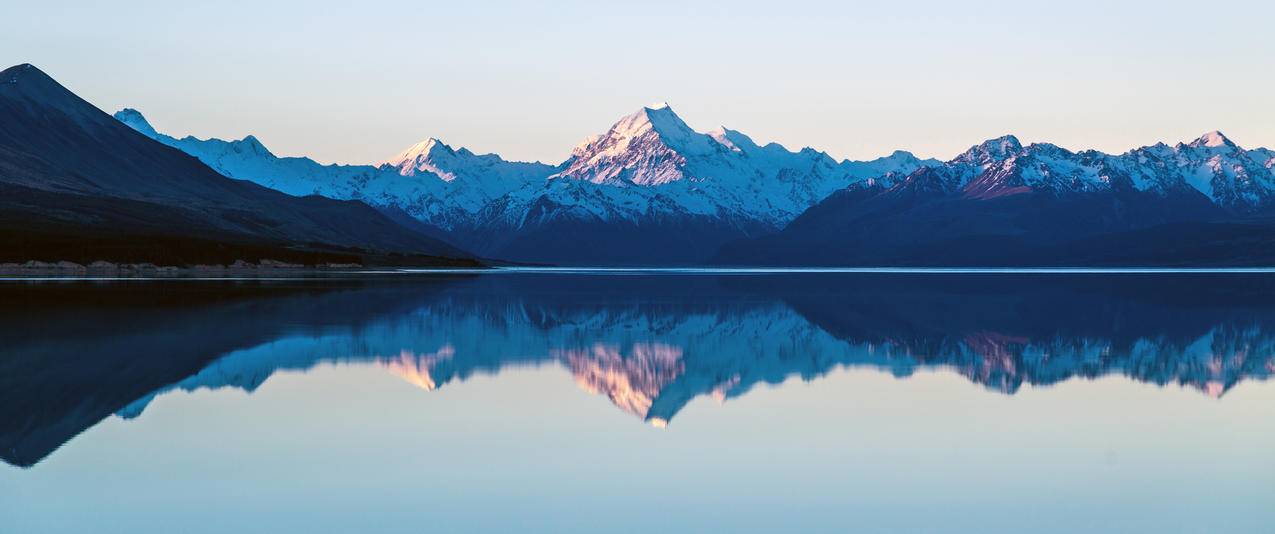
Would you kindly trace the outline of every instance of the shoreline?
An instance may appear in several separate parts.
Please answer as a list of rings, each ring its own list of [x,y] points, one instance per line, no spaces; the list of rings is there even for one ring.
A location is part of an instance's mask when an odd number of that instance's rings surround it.
[[[332,263],[312,265],[295,264],[266,259],[256,263],[239,260],[229,265],[162,266],[149,263],[117,263],[100,261],[85,265],[67,261],[51,262],[0,263],[0,280],[97,280],[165,278],[242,278],[299,277],[314,275],[380,276],[391,275],[468,274],[508,275],[653,276],[663,275],[714,276],[843,274],[924,276],[929,275],[1046,275],[1069,276],[1098,275],[1149,276],[1164,275],[1275,274],[1275,267],[581,267],[513,266],[458,267],[450,266],[372,266],[355,263]]]
[[[179,266],[159,265],[151,263],[121,263],[98,261],[86,265],[68,261],[51,262],[33,261],[22,263],[0,263],[0,276],[18,276],[39,275],[77,277],[97,275],[107,277],[150,276],[177,276],[189,274],[241,274],[266,272],[271,274],[327,272],[340,270],[367,269],[365,265],[354,263],[335,263],[312,265],[294,264],[267,259],[256,263],[240,260],[228,265],[217,264],[209,265]]]

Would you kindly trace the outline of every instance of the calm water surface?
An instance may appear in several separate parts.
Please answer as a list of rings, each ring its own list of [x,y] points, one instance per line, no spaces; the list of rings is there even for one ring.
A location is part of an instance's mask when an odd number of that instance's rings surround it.
[[[652,532],[792,531],[1115,532],[1270,532],[1275,516],[1275,273],[611,273],[542,272],[493,275],[421,274],[267,281],[0,282],[0,533],[563,531]]]

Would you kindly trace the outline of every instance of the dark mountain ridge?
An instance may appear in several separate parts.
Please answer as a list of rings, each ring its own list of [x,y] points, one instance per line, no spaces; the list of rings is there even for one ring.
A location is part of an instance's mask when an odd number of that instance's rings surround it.
[[[401,226],[365,204],[313,196],[295,197],[245,181],[225,178],[193,157],[149,139],[83,100],[31,65],[20,65],[0,72],[0,173],[0,187],[5,193],[0,203],[0,261],[46,260],[164,261],[171,264],[217,263],[269,258],[315,263],[412,256],[422,263],[473,264],[470,255],[450,245]]]

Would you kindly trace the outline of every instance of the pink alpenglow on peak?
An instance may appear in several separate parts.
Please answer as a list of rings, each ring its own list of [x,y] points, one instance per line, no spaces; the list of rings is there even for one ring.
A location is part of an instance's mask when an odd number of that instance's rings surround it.
[[[1192,142],[1189,146],[1196,147],[1201,147],[1214,148],[1227,146],[1228,147],[1235,147],[1234,143],[1229,140],[1222,132],[1215,130],[1204,134],[1196,140]]]

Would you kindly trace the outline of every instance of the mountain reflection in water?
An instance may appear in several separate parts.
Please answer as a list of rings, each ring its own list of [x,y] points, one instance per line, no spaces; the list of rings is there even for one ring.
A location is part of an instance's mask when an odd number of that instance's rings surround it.
[[[666,425],[690,400],[706,394],[724,401],[744,394],[760,383],[777,384],[793,376],[809,381],[840,367],[881,369],[901,378],[926,368],[953,372],[994,391],[1013,395],[1023,384],[1048,385],[1072,379],[1117,375],[1140,382],[1188,387],[1218,398],[1243,380],[1266,380],[1275,370],[1275,281],[1261,274],[1086,275],[786,274],[741,276],[681,275],[510,275],[389,277],[385,279],[22,285],[0,286],[0,458],[13,465],[30,466],[108,416],[139,417],[155,397],[173,389],[232,388],[254,391],[277,371],[306,370],[324,363],[378,365],[427,391],[513,366],[561,365],[582,389],[606,397],[624,412],[655,425]]]

